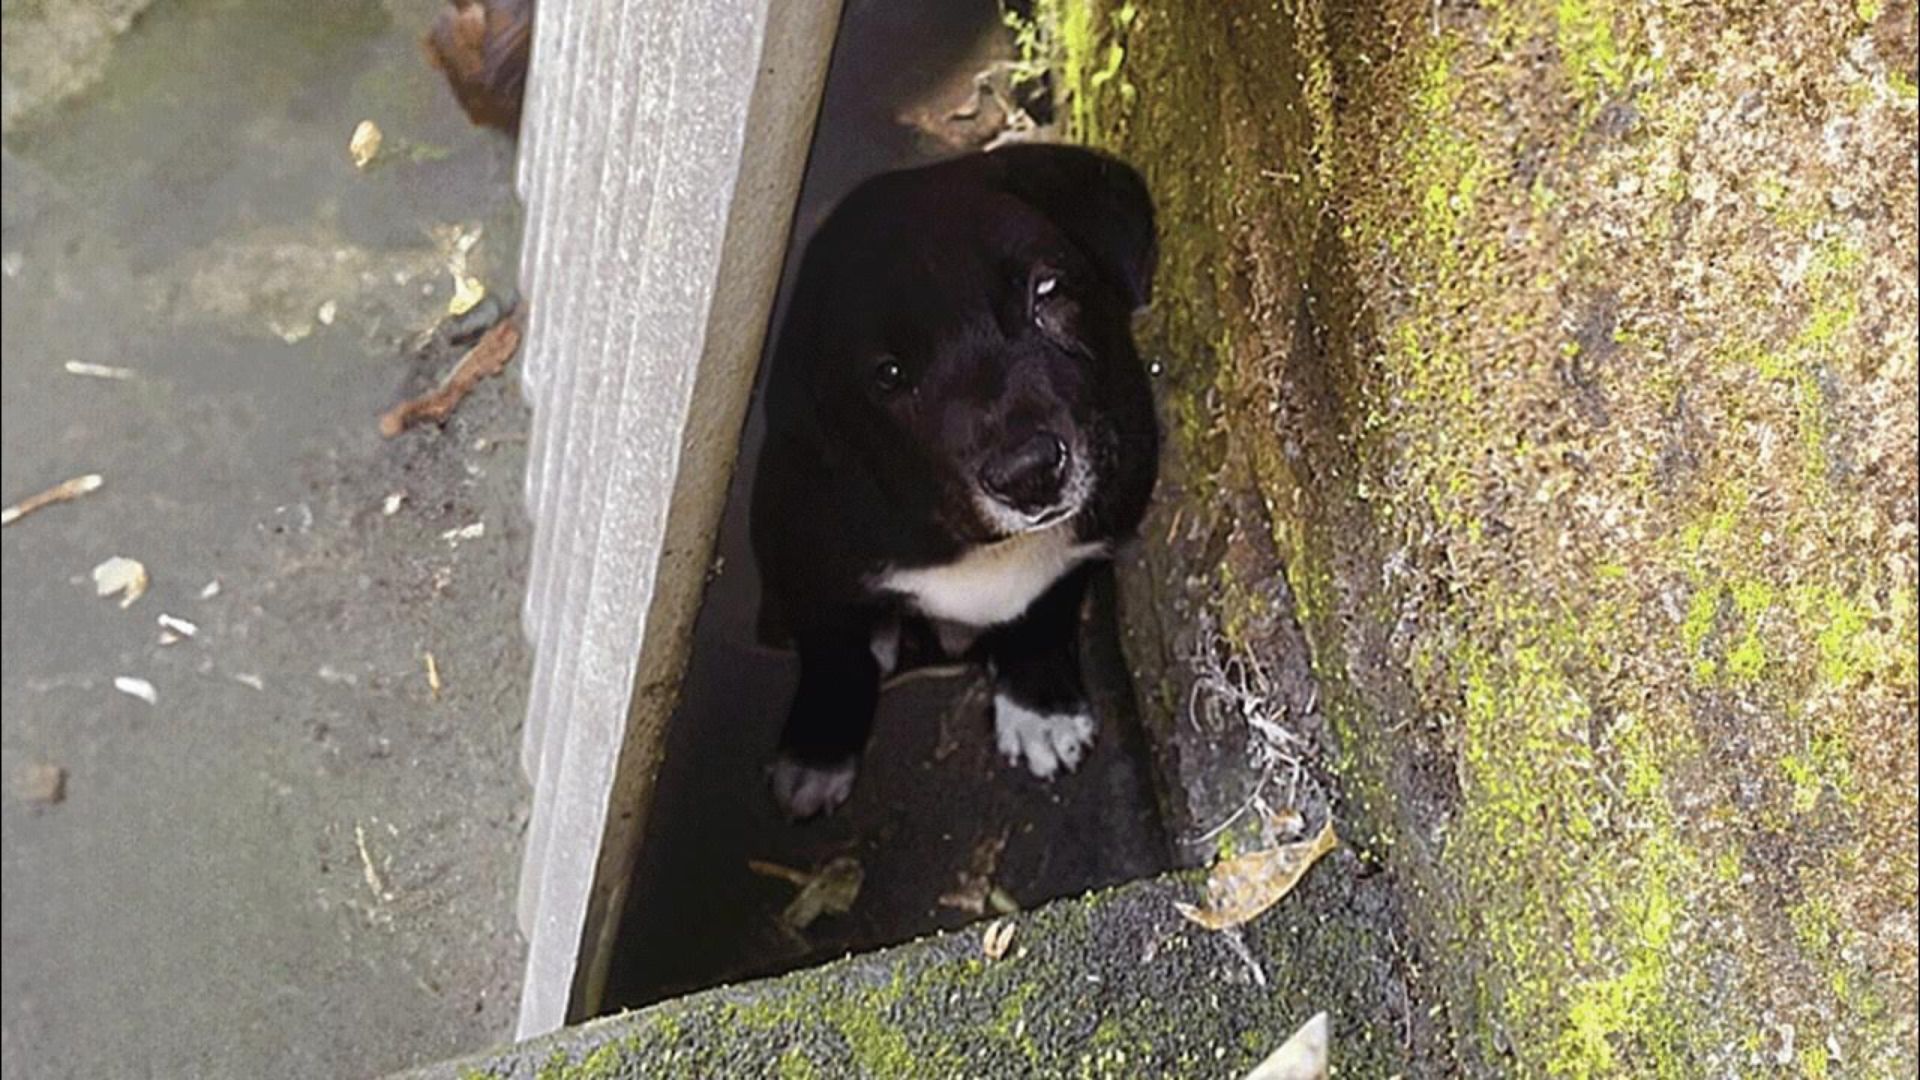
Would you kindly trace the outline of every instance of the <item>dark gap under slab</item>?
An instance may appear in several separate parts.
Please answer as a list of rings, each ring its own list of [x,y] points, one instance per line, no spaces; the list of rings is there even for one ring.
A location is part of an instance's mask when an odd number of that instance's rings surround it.
[[[703,987],[784,971],[963,925],[983,913],[943,902],[983,850],[1004,838],[990,881],[1021,907],[1157,873],[1170,863],[1151,771],[1114,625],[1112,580],[1103,576],[1086,614],[1087,675],[1103,725],[1095,748],[1076,773],[1048,784],[1000,761],[993,748],[984,675],[978,672],[910,680],[883,695],[872,743],[851,801],[826,820],[795,826],[778,815],[764,777],[796,673],[792,657],[754,643],[759,586],[747,540],[747,502],[761,430],[757,402],[745,433],[679,708],[672,722],[645,839],[617,942],[602,1010],[634,1007]],[[871,174],[951,154],[964,133],[928,132],[927,121],[968,100],[975,74],[1009,52],[993,0],[931,0],[910,4],[848,0],[794,228],[796,251],[840,195]],[[747,868],[756,859],[807,872],[841,855],[858,859],[865,875],[856,903],[847,914],[823,916],[797,937],[778,922],[796,887]]]

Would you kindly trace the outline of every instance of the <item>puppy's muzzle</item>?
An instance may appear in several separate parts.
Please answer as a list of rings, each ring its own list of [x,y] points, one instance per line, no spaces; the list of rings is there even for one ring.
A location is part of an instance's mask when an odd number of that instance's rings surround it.
[[[979,481],[983,489],[997,501],[1029,517],[1037,516],[1060,505],[1071,459],[1067,444],[1052,432],[1040,432],[1011,448],[995,454],[979,469]]]

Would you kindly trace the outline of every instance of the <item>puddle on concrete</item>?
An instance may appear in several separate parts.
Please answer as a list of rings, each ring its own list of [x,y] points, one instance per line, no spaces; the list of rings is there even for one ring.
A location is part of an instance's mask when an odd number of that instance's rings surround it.
[[[985,688],[978,676],[908,682],[884,695],[873,740],[851,802],[827,819],[796,827],[778,816],[763,779],[796,674],[792,657],[754,645],[759,586],[747,540],[746,505],[752,479],[744,467],[734,480],[719,542],[720,572],[708,587],[680,709],[675,716],[603,1008],[634,1007],[696,988],[786,970],[965,924],[982,916],[961,903],[965,875],[993,848],[991,883],[1023,907],[1159,871],[1168,857],[1122,661],[1111,641],[1111,609],[1096,602],[1090,676],[1102,715],[1101,739],[1077,772],[1050,785],[1003,764],[993,752]],[[974,76],[1007,51],[993,0],[928,0],[913,4],[848,0],[796,223],[801,242],[839,197],[867,175],[953,153],[966,132],[941,130],[936,120],[971,98]],[[843,855],[859,859],[865,873],[858,900],[848,914],[821,918],[796,937],[778,919],[795,892],[792,884],[750,871],[749,859],[808,871]],[[755,461],[760,433],[757,410],[743,439],[742,466]]]

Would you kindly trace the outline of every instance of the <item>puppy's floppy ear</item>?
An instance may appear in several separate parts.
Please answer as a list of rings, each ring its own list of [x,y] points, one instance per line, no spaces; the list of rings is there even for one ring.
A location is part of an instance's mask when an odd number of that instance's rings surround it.
[[[1039,210],[1075,242],[1135,310],[1148,305],[1158,251],[1152,200],[1144,181],[1134,169],[1117,159],[1083,147],[1065,145],[1019,144],[995,150],[986,155],[1002,188]]]

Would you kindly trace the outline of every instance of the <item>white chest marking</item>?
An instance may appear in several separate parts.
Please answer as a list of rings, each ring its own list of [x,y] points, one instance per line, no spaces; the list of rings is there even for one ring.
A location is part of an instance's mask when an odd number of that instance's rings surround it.
[[[1020,535],[995,544],[972,548],[955,560],[939,566],[883,570],[874,580],[879,589],[898,594],[922,615],[975,627],[999,625],[1017,619],[1044,591],[1074,566],[1107,553],[1104,542],[1075,543],[1071,521],[1053,527]]]

